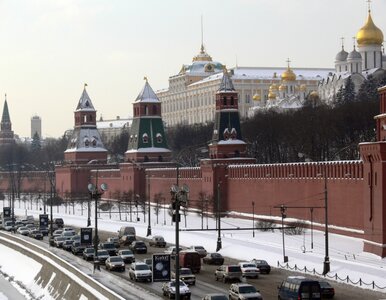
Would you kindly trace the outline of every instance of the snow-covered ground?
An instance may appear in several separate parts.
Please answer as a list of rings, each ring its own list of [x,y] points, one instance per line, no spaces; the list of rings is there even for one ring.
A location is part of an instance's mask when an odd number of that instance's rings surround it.
[[[336,274],[342,279],[349,275],[350,280],[356,282],[361,278],[366,284],[374,281],[377,286],[386,288],[386,260],[375,255],[363,252],[363,243],[361,239],[342,236],[334,234],[329,234],[329,254],[331,265],[331,276]],[[252,227],[252,220],[233,218],[222,218],[221,228],[235,228],[231,231],[222,231],[221,235],[222,243],[222,248],[219,252],[225,256],[241,260],[250,260],[254,258],[259,258],[267,260],[269,264],[275,267],[279,261],[283,265],[283,252],[282,235],[280,231],[270,232],[255,231],[255,238],[250,231],[238,231],[237,228]],[[308,229],[303,235],[285,235],[285,253],[289,259],[289,264],[292,268],[296,264],[299,268],[315,269],[318,273],[322,273],[325,253],[324,232],[313,230],[313,249],[311,249],[311,233]],[[119,215],[116,211],[112,213],[104,212],[98,218],[98,228],[105,231],[109,231],[115,234],[121,226],[135,226],[138,236],[146,237],[148,224],[147,215],[139,214],[140,222],[130,222],[130,215],[125,213]],[[216,251],[217,239],[217,231],[180,231],[180,245],[187,247],[193,245],[201,245],[211,252]],[[158,216],[158,225],[156,220],[157,218],[152,208],[151,225],[153,235],[162,235],[170,244],[175,242],[175,228],[167,211],[161,210]],[[53,207],[53,217],[63,217],[65,225],[86,226],[87,211],[78,205],[74,207]],[[186,218],[186,225],[183,214],[181,218],[180,229],[191,228],[200,229],[202,220],[196,213],[189,213]],[[15,204],[15,215],[33,215],[36,219],[42,212],[41,207],[27,204],[28,209],[24,209],[24,203]],[[202,227],[212,229],[216,227],[214,218],[204,218]],[[11,275],[18,279],[23,275],[17,270]],[[92,226],[94,226],[95,215],[91,215]],[[132,213],[132,221],[136,220],[137,215]],[[368,286],[361,286],[365,288],[372,288]],[[378,291],[386,292],[386,289]],[[93,207],[90,212],[94,212]]]

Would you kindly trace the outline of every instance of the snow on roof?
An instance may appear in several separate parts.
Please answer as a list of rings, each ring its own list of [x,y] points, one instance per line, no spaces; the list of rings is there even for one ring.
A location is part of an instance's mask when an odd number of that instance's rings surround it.
[[[172,152],[168,149],[164,148],[151,147],[147,147],[149,148],[145,148],[131,149],[126,151],[126,153],[135,153],[139,152],[142,153],[151,152],[155,153],[160,152]]]
[[[236,139],[231,139],[227,140],[222,140],[218,141],[217,145],[218,144],[247,144],[244,141]]]

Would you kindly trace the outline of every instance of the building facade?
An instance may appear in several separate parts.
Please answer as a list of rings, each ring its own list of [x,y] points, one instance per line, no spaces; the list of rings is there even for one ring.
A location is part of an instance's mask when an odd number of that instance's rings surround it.
[[[318,89],[318,93],[322,101],[329,103],[333,103],[338,90],[344,87],[346,82],[350,78],[354,84],[356,94],[361,85],[370,75],[376,78],[380,78],[386,75],[386,56],[383,47],[384,38],[383,33],[374,23],[372,17],[370,8],[369,7],[367,19],[363,27],[359,29],[354,40],[352,52],[349,53],[345,50],[342,42],[342,49],[335,55],[335,70],[330,74],[321,80]]]
[[[36,133],[38,135],[41,140],[42,138],[42,127],[41,118],[39,116],[35,115],[36,116],[31,117],[31,138],[33,138]]]
[[[105,144],[112,142],[113,140],[125,131],[129,132],[132,121],[132,118],[122,118],[119,116],[117,116],[116,119],[110,119],[104,120],[101,116],[100,118],[97,122],[96,124],[102,140]]]
[[[221,82],[223,75],[222,70],[224,66],[221,63],[213,61],[202,46],[199,54],[193,58],[192,64],[182,66],[180,72],[176,75],[169,77],[169,87],[163,90],[157,91],[157,95],[162,103],[162,114],[164,122],[169,126],[180,124],[196,124],[214,122],[216,93]],[[247,118],[250,114],[250,109],[256,106],[264,106],[270,103],[269,98],[270,88],[273,84],[279,86],[282,84],[282,74],[285,78],[289,68],[257,67],[236,67],[228,70],[239,98],[238,107],[241,119]],[[293,88],[298,90],[302,89],[302,94],[307,94],[317,89],[320,80],[333,71],[333,69],[315,68],[292,68],[291,70],[295,75],[293,82]],[[288,90],[288,95],[296,92]],[[279,93],[277,93],[277,99],[279,99]]]

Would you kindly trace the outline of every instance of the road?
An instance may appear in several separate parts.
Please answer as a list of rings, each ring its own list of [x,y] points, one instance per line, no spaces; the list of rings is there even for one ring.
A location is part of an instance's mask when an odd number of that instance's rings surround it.
[[[162,283],[150,283],[134,282],[129,279],[127,270],[124,272],[107,272],[103,266],[100,272],[93,273],[93,267],[91,263],[85,261],[80,257],[76,257],[70,253],[53,247],[48,247],[47,237],[43,242],[37,240],[36,242],[51,250],[67,261],[110,288],[122,296],[128,299],[138,299],[163,298],[161,290]],[[217,266],[206,265],[202,265],[201,273],[196,274],[197,278],[196,286],[191,286],[192,300],[202,299],[205,294],[216,292],[228,295],[230,283],[226,283],[215,281],[214,276],[214,272]],[[292,272],[285,270],[276,268],[272,268],[270,275],[261,274],[258,279],[247,279],[245,281],[255,286],[261,293],[265,300],[277,299],[277,287],[287,276],[299,275],[304,276],[304,274]],[[349,285],[330,282],[335,289],[336,295],[334,299],[339,300],[344,300],[349,299],[353,300],[374,299],[386,299],[386,294],[363,289]],[[140,261],[145,258],[149,258],[154,253],[161,253],[165,250],[161,248],[148,247],[148,254],[135,254],[136,261]],[[103,241],[112,236],[117,235],[110,232],[99,231],[100,240]],[[235,264],[239,262],[225,257],[225,264]],[[144,293],[132,291],[135,286],[139,286]]]

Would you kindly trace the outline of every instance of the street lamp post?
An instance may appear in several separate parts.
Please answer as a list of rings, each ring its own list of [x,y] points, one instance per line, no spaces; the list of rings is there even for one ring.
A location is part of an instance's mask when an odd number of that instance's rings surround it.
[[[220,200],[221,202],[220,192],[220,188],[221,180],[217,185],[217,216],[218,226],[217,224],[218,234],[216,252],[217,252],[222,248],[221,233],[221,217],[220,213],[221,205]]]
[[[327,165],[325,165],[324,180],[324,192],[325,212],[325,254],[323,271],[323,275],[327,274],[330,270],[329,251],[329,247],[328,228],[328,199],[327,180]]]
[[[253,237],[255,237],[255,232],[254,227],[255,229],[254,215],[254,211],[255,203],[256,202],[252,201],[252,208],[253,218],[252,216],[253,224],[252,226],[253,230]]]
[[[91,199],[95,199],[95,224],[94,245],[94,269],[100,270],[100,267],[97,253],[98,249],[99,240],[98,231],[98,201],[101,197],[101,196],[107,189],[107,185],[104,183],[101,184],[100,189],[99,191],[98,186],[98,168],[96,171],[96,183],[95,185],[91,183],[88,184],[88,188],[90,195]]]
[[[310,208],[311,218],[311,249],[313,249],[313,207]]]
[[[147,174],[146,176],[147,184],[147,188],[148,206],[148,221],[147,236],[151,236],[152,232],[151,225],[151,214],[150,195],[150,178]]]
[[[282,236],[283,252],[283,257],[284,263],[288,262],[288,258],[285,254],[285,245],[284,228],[284,218],[286,218],[286,207],[283,205],[281,205],[280,210],[281,208],[282,222]]]

